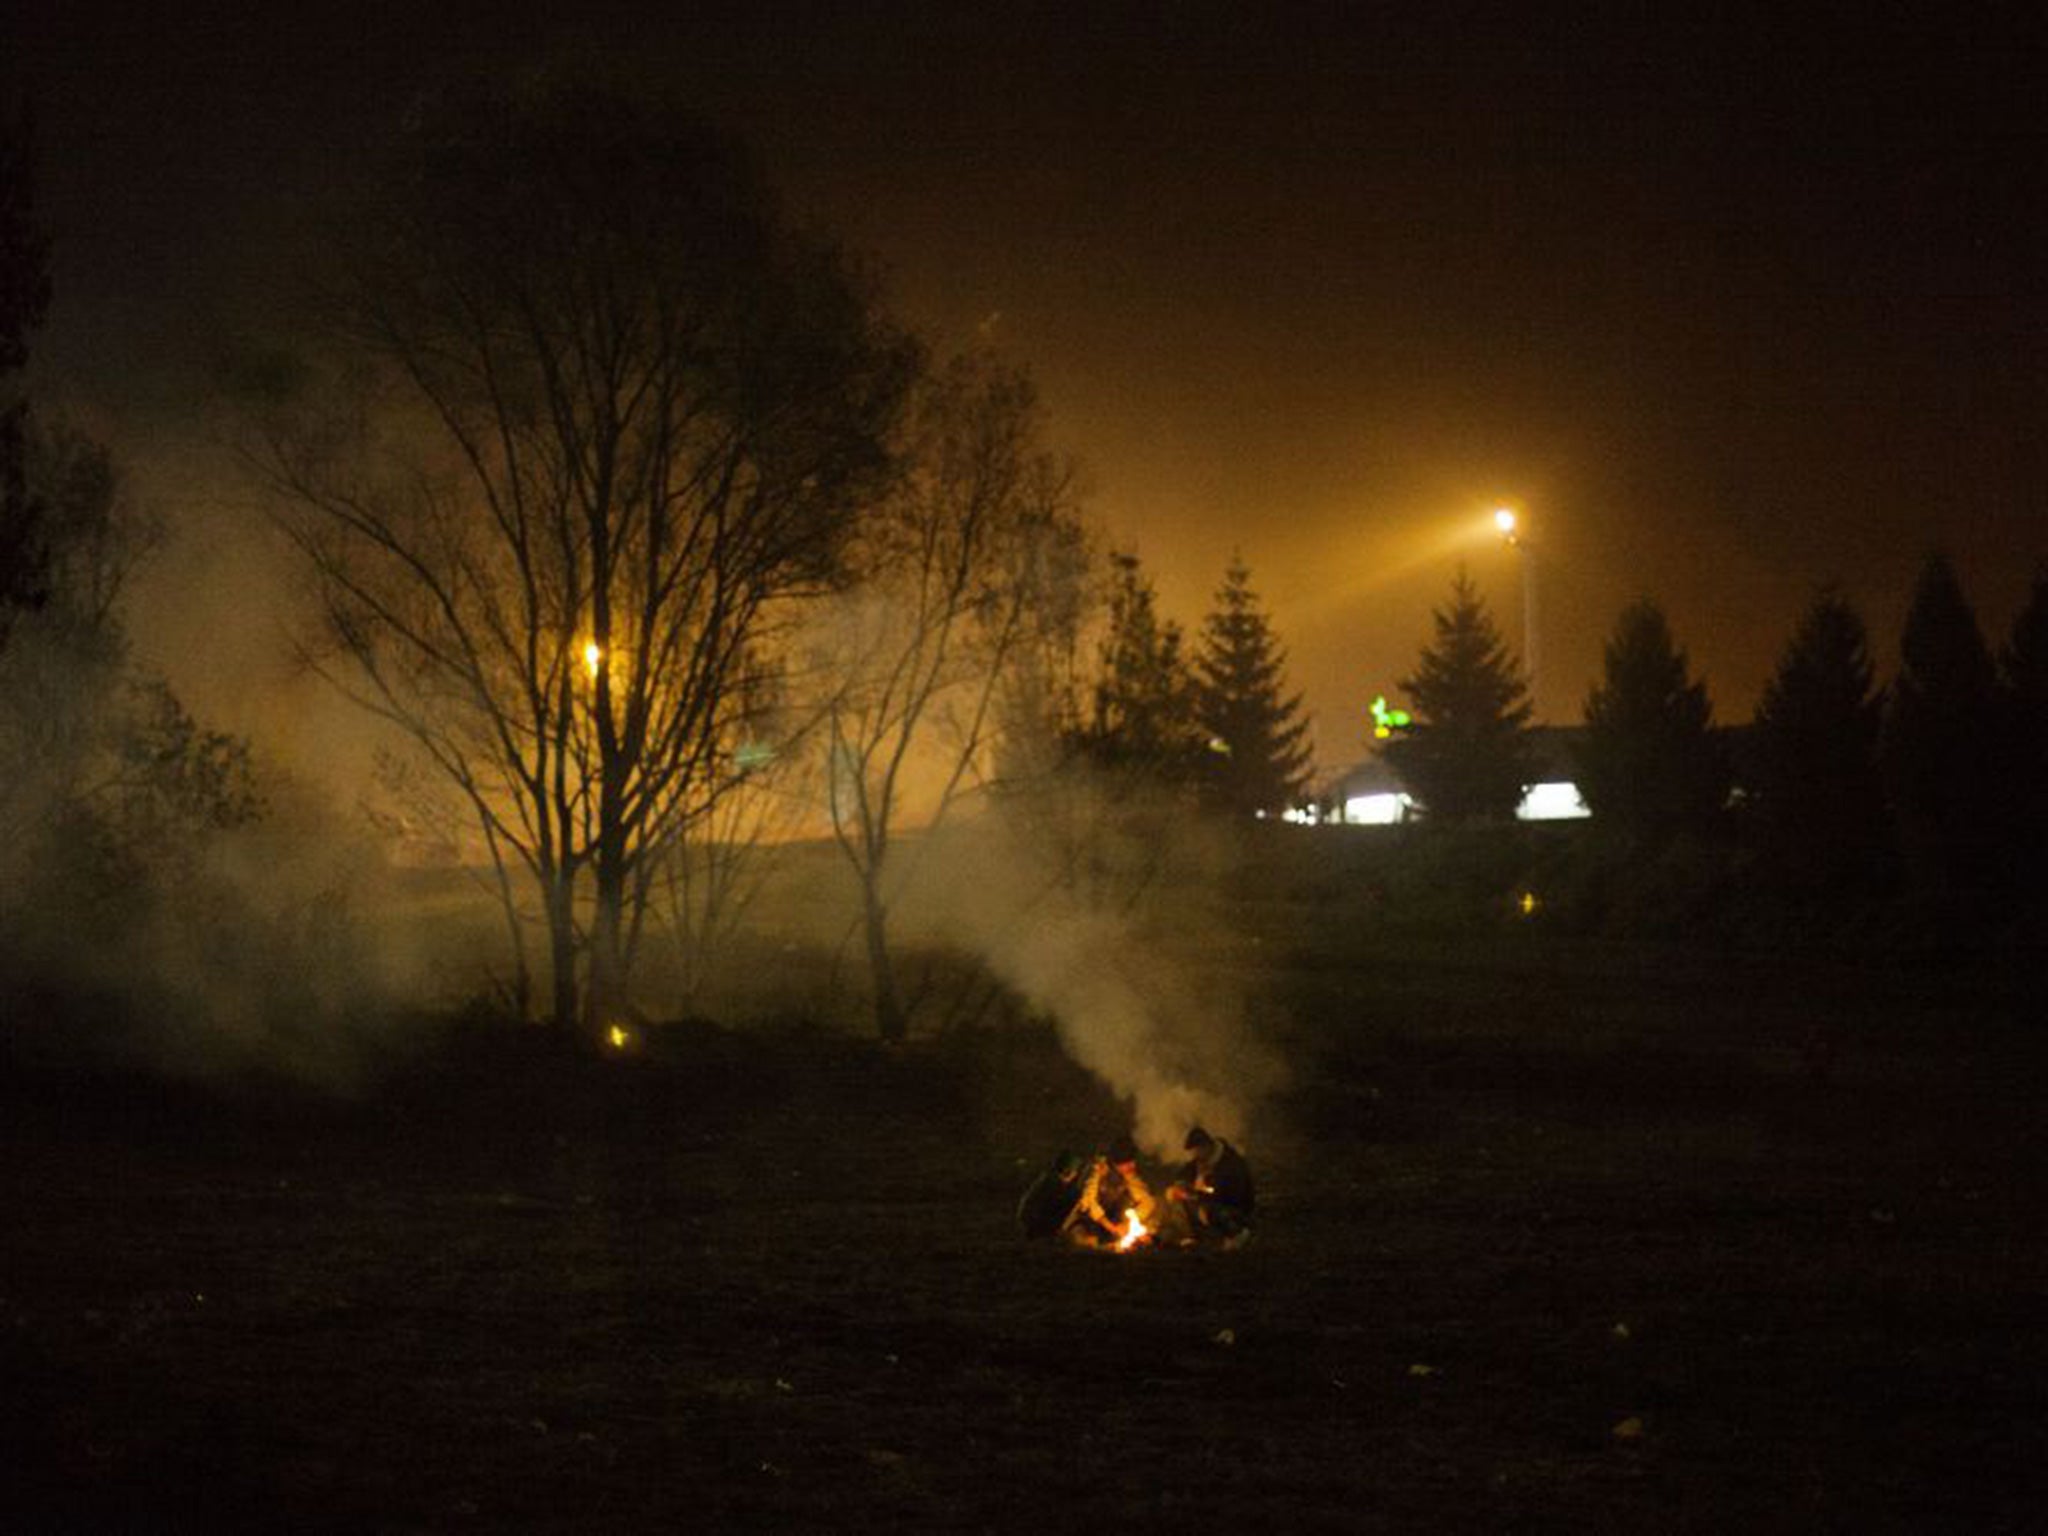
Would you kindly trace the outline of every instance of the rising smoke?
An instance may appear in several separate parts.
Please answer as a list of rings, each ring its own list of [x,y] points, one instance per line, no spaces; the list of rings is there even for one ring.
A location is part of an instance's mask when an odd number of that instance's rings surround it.
[[[166,685],[129,665],[117,633],[103,628],[83,637],[63,613],[36,615],[18,626],[0,663],[0,988],[6,1049],[27,1060],[96,1062],[192,1077],[264,1075],[346,1087],[419,972],[393,914],[376,849],[313,789],[251,763],[242,745],[193,721]]]
[[[1155,1158],[1178,1154],[1188,1127],[1197,1123],[1234,1140],[1248,1134],[1264,1100],[1283,1085],[1283,1064],[1251,1027],[1248,971],[1231,960],[1239,946],[1221,906],[1220,886],[1229,865],[1228,837],[1166,800],[1152,805],[1097,779],[1073,776],[931,836],[917,851],[917,892],[905,918],[931,937],[977,956],[1036,1013],[1051,1019],[1068,1054],[1130,1106],[1134,1138]]]

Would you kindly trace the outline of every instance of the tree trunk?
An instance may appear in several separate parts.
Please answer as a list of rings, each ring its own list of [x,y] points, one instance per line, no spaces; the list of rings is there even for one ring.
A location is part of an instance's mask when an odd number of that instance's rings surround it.
[[[626,999],[626,973],[624,939],[624,872],[621,860],[604,857],[602,851],[597,865],[588,988],[586,998],[586,1025],[595,1037],[619,1022]]]
[[[866,894],[864,916],[876,1024],[879,1036],[885,1043],[900,1043],[907,1034],[907,1021],[898,988],[886,931],[886,908],[870,883]]]
[[[557,873],[547,889],[547,913],[550,945],[552,1004],[550,1022],[556,1029],[566,1031],[574,1028],[578,1018],[573,881],[565,874]]]
[[[521,921],[513,879],[498,838],[488,819],[484,817],[484,828],[493,868],[501,912],[505,920],[514,969],[508,999],[515,1021],[522,1025],[529,1022],[532,1003],[532,974],[524,925]]]

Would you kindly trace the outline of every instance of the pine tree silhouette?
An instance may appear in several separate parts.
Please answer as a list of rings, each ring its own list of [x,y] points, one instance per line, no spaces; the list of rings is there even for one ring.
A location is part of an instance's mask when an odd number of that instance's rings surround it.
[[[1198,721],[1208,738],[1209,758],[1204,787],[1214,803],[1235,815],[1278,814],[1296,802],[1305,791],[1311,754],[1307,744],[1308,722],[1300,716],[1301,696],[1284,692],[1285,655],[1250,583],[1250,573],[1240,557],[1233,556],[1212,612],[1206,617],[1194,670]]]
[[[1579,790],[1603,831],[1645,847],[1662,846],[1681,833],[1704,831],[1716,821],[1725,806],[1730,780],[1725,751],[1711,730],[1712,708],[1704,682],[1690,679],[1686,654],[1676,645],[1661,607],[1646,597],[1623,611],[1605,648],[1603,681],[1587,697],[1585,733],[1577,754]]]
[[[1400,683],[1415,705],[1412,733],[1387,745],[1387,757],[1432,820],[1452,822],[1511,818],[1533,773],[1534,759],[1526,728],[1532,712],[1527,686],[1468,574],[1462,568],[1454,580],[1451,604],[1434,613],[1435,643],[1422,653],[1416,673]]]
[[[1866,629],[1857,612],[1835,592],[1823,591],[1803,616],[1759,702],[1755,722],[1750,818],[1760,860],[1776,882],[1807,894],[1823,892],[1878,879],[1889,867],[1890,830],[1877,756],[1884,701],[1875,687]]]
[[[1909,876],[1924,889],[1946,893],[1985,892],[2001,885],[2014,793],[2007,729],[1994,662],[1950,562],[1940,553],[1929,556],[1917,582],[1901,635],[1901,664],[1889,698],[1880,745],[1883,768]]]
[[[1205,745],[1196,716],[1194,690],[1179,625],[1159,617],[1154,588],[1134,552],[1113,554],[1108,627],[1101,647],[1089,721],[1078,734],[1080,752],[1101,767],[1137,772],[1183,786],[1199,779]]]
[[[2010,867],[2021,872],[2038,871],[2048,856],[2048,567],[2038,571],[1999,659],[2014,763],[2012,810],[2014,818]],[[2015,893],[2024,897],[2030,893],[2023,880]]]

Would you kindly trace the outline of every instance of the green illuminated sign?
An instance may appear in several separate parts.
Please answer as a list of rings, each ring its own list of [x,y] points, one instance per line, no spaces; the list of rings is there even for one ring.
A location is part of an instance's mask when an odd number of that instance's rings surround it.
[[[1398,731],[1405,731],[1412,726],[1412,717],[1408,711],[1389,707],[1385,698],[1383,695],[1375,697],[1370,706],[1370,710],[1374,723],[1374,736],[1378,739],[1387,739]]]

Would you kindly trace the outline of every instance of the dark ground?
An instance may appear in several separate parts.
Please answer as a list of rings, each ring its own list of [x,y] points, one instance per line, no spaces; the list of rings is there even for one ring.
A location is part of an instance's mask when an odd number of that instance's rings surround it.
[[[1114,1256],[1021,1248],[1008,1225],[1021,1183],[1062,1139],[1114,1131],[1114,1108],[1041,1031],[960,1035],[891,1054],[821,1034],[667,1030],[636,1060],[567,1055],[534,1034],[456,1032],[351,1103],[14,1070],[0,1100],[0,1367],[9,1531],[871,1529],[2032,1531],[2048,1522],[2048,1241],[2040,1120],[2044,1035],[2007,1002],[1860,980],[1791,992],[1779,979],[1617,962],[1415,969],[1299,956],[1270,986],[1294,1082],[1248,1139],[1266,1199],[1261,1230],[1243,1253]],[[1828,1082],[1803,1069],[1799,1044],[1816,1018],[1838,1037]]]

